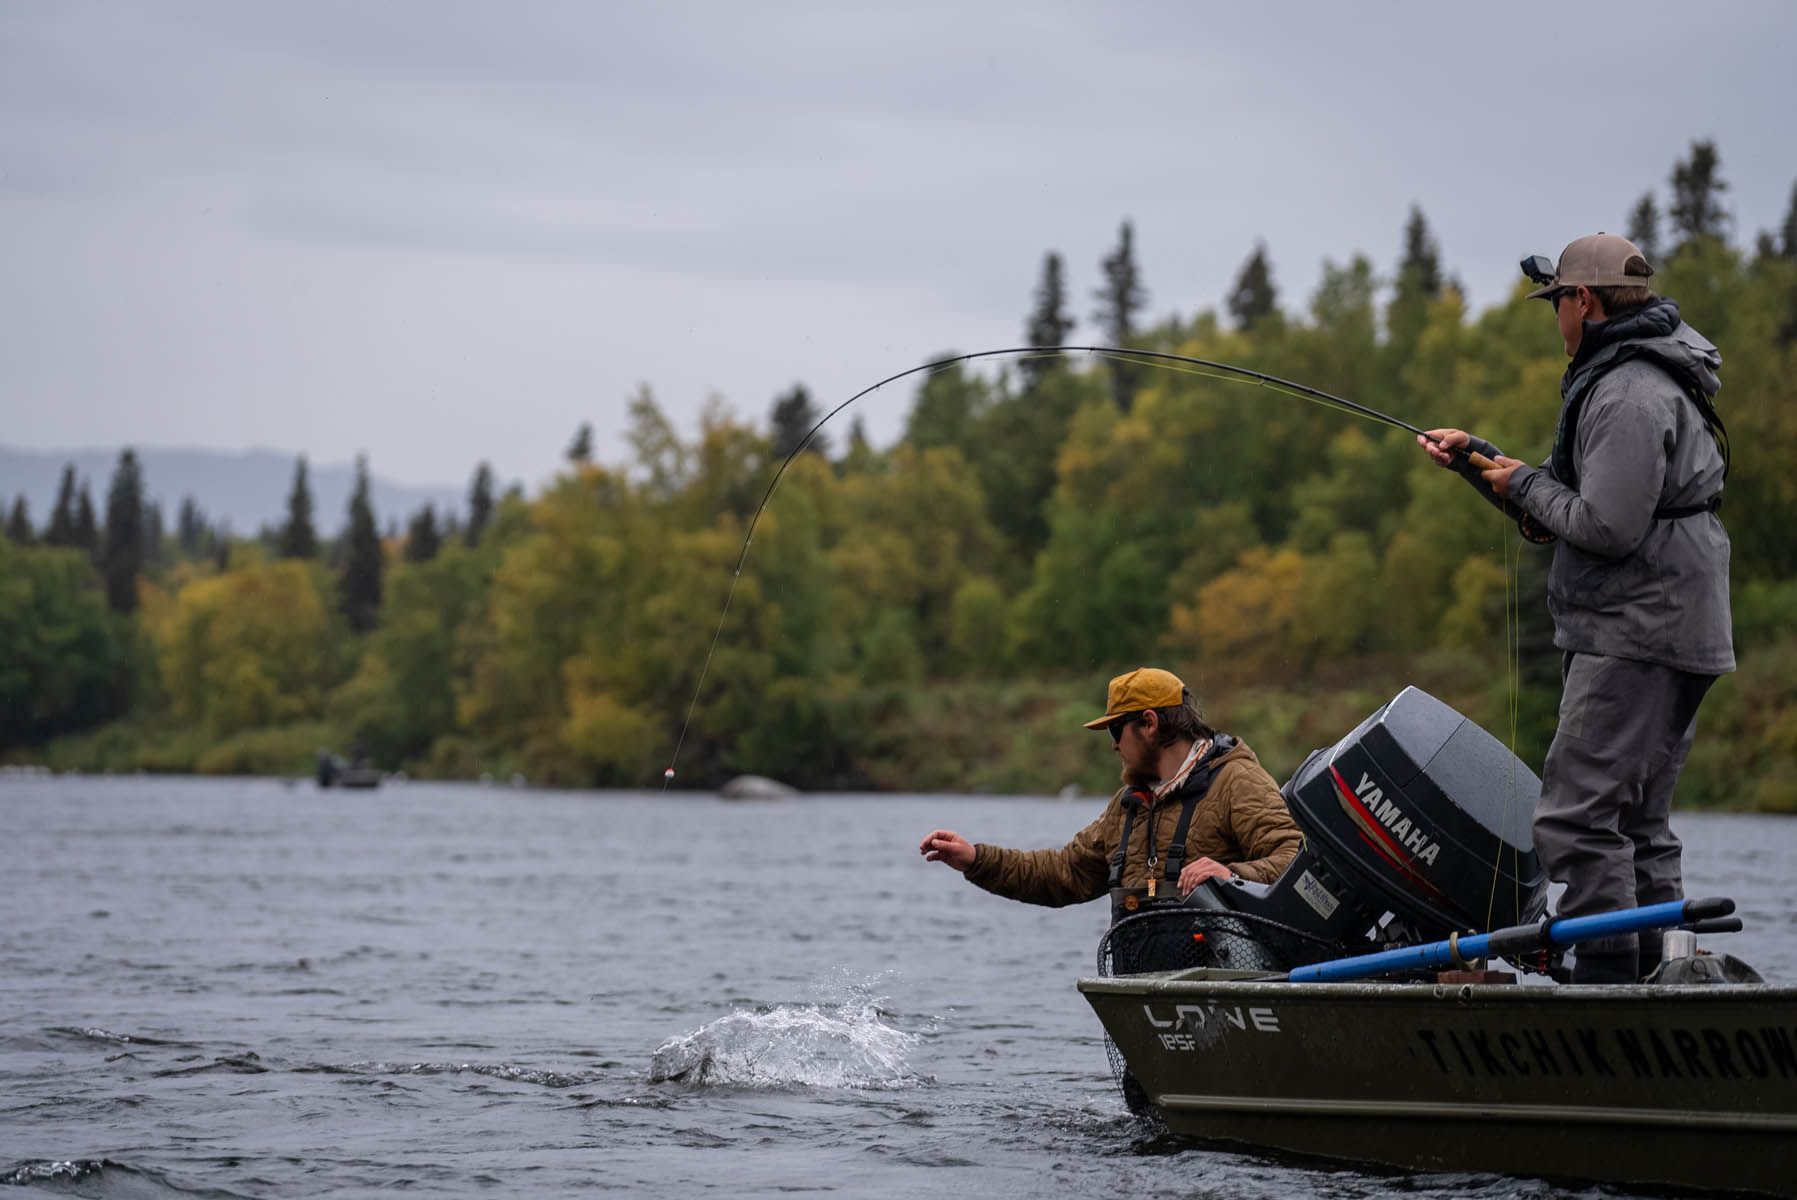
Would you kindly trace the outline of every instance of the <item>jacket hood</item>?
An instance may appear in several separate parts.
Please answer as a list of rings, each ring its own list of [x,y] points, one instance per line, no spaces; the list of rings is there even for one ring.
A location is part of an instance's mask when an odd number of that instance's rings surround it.
[[[1683,321],[1676,301],[1660,297],[1642,308],[1602,322],[1585,322],[1580,349],[1565,373],[1566,388],[1586,373],[1636,355],[1650,356],[1681,376],[1688,377],[1708,396],[1714,397],[1720,389],[1721,352],[1707,339]]]

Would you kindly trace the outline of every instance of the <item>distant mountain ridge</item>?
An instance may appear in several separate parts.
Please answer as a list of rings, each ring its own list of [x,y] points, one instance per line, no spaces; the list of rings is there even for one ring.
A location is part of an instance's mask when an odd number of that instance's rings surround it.
[[[283,523],[297,455],[264,449],[235,452],[176,447],[133,446],[144,474],[146,498],[161,505],[166,527],[172,531],[182,498],[190,494],[211,523],[228,525],[236,536],[253,536],[261,526]],[[50,517],[64,465],[74,463],[78,478],[87,480],[96,509],[103,522],[107,491],[121,449],[30,450],[0,445],[0,504],[8,513],[17,494],[26,496],[32,523],[41,532]],[[410,515],[427,504],[435,506],[440,520],[451,512],[465,518],[467,483],[419,486],[394,483],[371,472],[370,494],[378,525],[384,532],[392,522],[403,526]],[[354,463],[307,462],[316,531],[324,538],[335,537],[346,523],[348,501],[354,485]]]

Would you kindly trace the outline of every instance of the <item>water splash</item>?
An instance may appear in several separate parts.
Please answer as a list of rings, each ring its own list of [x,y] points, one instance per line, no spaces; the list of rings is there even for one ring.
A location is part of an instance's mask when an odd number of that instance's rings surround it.
[[[864,985],[835,1005],[798,1004],[735,1012],[663,1044],[654,1052],[649,1073],[650,1082],[678,1082],[701,1087],[883,1089],[911,1087],[923,1080],[910,1069],[906,1058],[921,1036],[887,1024],[878,1001]]]
[[[125,1197],[141,1200],[157,1197],[201,1197],[213,1200],[244,1200],[240,1193],[214,1187],[181,1185],[158,1172],[103,1158],[99,1159],[41,1160],[20,1162],[9,1170],[0,1170],[0,1186],[13,1186],[67,1195]]]
[[[20,1163],[9,1171],[0,1174],[0,1185],[23,1186],[41,1183],[78,1181],[99,1175],[105,1167],[101,1160],[45,1160]]]

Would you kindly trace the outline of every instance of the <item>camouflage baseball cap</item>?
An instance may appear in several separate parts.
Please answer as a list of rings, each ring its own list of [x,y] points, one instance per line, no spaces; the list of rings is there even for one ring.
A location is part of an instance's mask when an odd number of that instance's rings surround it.
[[[1624,237],[1601,232],[1576,239],[1565,247],[1558,261],[1553,279],[1529,294],[1527,298],[1552,298],[1565,289],[1580,286],[1595,287],[1646,286],[1654,271],[1637,245]]]

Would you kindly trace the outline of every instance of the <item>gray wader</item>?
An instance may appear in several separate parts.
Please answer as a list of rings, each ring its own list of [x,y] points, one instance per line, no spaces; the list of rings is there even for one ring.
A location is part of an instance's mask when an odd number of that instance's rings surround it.
[[[1682,899],[1681,845],[1668,824],[1674,789],[1692,744],[1698,707],[1716,678],[1631,659],[1576,653],[1565,655],[1558,727],[1545,761],[1533,832],[1536,851],[1551,880],[1567,884],[1557,910],[1560,915],[1580,915]],[[1649,932],[1583,943],[1576,956],[1575,982],[1631,981],[1660,961],[1660,933]]]

